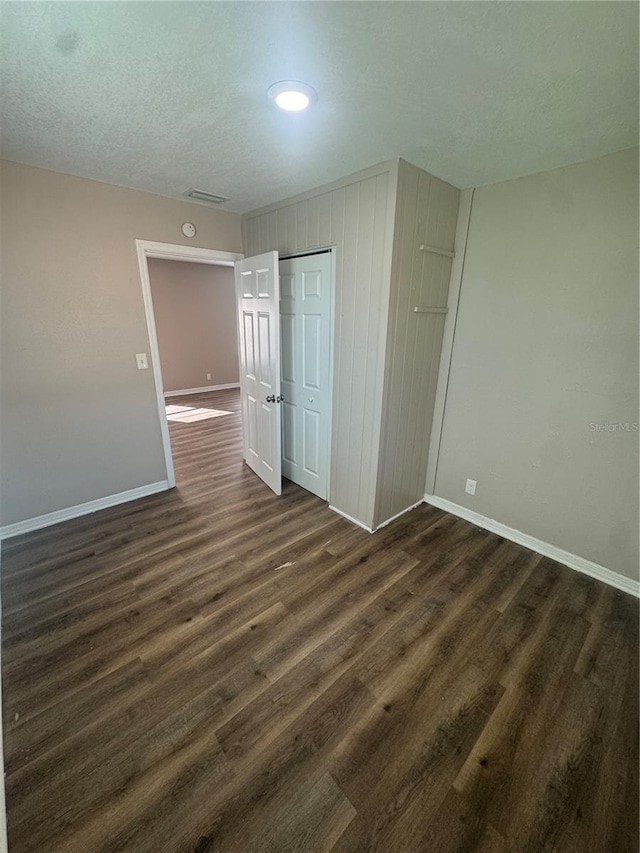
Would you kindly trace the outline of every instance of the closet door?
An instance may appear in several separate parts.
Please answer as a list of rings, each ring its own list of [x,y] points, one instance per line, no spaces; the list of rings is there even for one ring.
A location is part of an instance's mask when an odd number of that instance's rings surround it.
[[[331,346],[331,256],[329,252],[280,261],[280,310],[282,353],[282,411],[283,431],[282,472],[284,476],[323,499],[327,500],[328,490],[331,399],[330,377]]]

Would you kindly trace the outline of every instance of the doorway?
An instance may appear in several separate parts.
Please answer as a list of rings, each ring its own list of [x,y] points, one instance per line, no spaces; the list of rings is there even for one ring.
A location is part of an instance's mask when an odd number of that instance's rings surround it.
[[[174,487],[176,483],[165,397],[161,364],[148,263],[149,259],[157,259],[231,267],[244,256],[239,254],[179,245],[136,240],[136,245],[151,359],[162,442],[169,488]]]

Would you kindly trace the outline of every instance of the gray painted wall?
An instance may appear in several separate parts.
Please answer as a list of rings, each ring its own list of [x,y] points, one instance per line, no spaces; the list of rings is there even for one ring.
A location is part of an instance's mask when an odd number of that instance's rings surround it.
[[[222,384],[239,383],[235,285],[233,267],[166,260],[153,258],[148,261],[154,315],[161,363],[164,392]]]
[[[135,244],[136,239],[195,245],[241,253],[240,217],[197,205],[4,161],[1,170],[2,378],[1,443],[2,489],[0,515],[3,526],[166,479],[152,371],[136,369],[135,354],[149,350]],[[193,242],[182,237],[181,223],[192,220],[199,230]]]
[[[475,190],[473,201],[434,493],[630,578],[638,578],[638,432],[591,426],[638,422],[638,150],[634,149],[591,161]],[[475,497],[464,494],[466,477],[479,481]]]

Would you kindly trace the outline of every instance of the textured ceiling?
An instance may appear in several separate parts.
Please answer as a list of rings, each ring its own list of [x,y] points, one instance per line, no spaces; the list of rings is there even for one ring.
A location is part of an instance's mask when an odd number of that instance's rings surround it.
[[[170,196],[180,196],[191,186],[231,197],[221,209],[243,212],[321,184],[397,155],[460,187],[481,185],[610,153],[638,143],[638,4],[631,2],[285,2],[21,3],[1,4],[2,155],[9,159]],[[267,86],[283,78],[302,79],[317,88],[319,101],[307,115],[280,114],[266,99]]]

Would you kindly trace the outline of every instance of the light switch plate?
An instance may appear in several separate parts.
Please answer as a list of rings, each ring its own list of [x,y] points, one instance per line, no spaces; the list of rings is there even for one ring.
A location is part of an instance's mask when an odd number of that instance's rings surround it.
[[[148,369],[148,362],[146,353],[136,353],[136,360],[138,369],[141,370]]]

